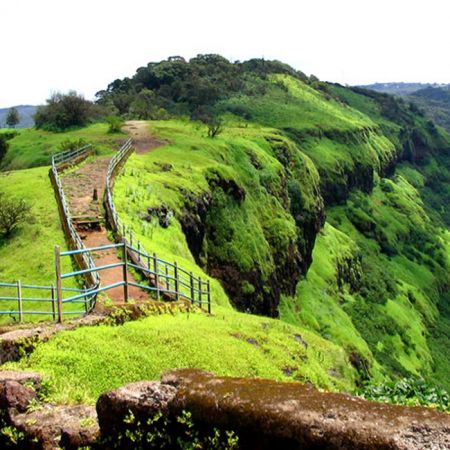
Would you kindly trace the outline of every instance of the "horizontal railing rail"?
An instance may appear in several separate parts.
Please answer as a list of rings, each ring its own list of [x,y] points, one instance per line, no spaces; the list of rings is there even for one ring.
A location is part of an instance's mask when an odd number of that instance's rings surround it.
[[[19,280],[14,283],[10,283],[0,282],[0,305],[6,304],[6,309],[0,309],[0,316],[8,315],[14,318],[17,317],[19,322],[23,322],[26,316],[44,315],[51,316],[53,320],[57,320],[59,315],[74,314],[84,314],[88,312],[88,307],[91,301],[90,294],[83,288],[78,288],[62,287],[62,294],[65,295],[81,294],[84,299],[82,302],[85,306],[82,310],[73,310],[59,311],[60,305],[58,305],[57,293],[57,289],[56,285],[40,285],[24,284]],[[43,310],[33,309],[34,306],[45,304],[46,302],[49,306],[48,310]]]
[[[108,169],[105,194],[105,206],[108,220],[117,240],[124,243],[127,256],[131,259],[127,264],[141,274],[152,286],[143,289],[155,291],[158,299],[161,295],[177,300],[183,298],[200,305],[206,304],[209,313],[211,310],[211,288],[209,280],[204,280],[181,267],[175,262],[170,262],[160,258],[155,254],[148,253],[132,230],[121,221],[116,209],[112,194],[115,178],[127,159],[133,151],[132,140],[128,139],[125,143],[111,160]]]

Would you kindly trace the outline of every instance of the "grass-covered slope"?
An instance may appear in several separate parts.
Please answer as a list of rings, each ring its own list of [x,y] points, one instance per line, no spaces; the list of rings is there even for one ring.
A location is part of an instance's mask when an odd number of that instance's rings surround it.
[[[62,249],[66,249],[66,243],[61,225],[53,188],[49,177],[49,166],[38,168],[16,171],[0,172],[0,192],[4,192],[8,197],[24,199],[31,207],[30,217],[16,229],[9,238],[0,238],[0,281],[7,283],[15,282],[19,280],[24,284],[50,285],[55,283],[54,245],[59,245]],[[35,310],[51,310],[50,304],[24,303],[24,308]],[[24,290],[24,296],[33,297],[39,297],[43,294],[50,299],[49,293],[29,290]],[[17,310],[17,305],[10,302],[0,301],[0,310],[8,310],[10,306]],[[70,271],[72,266],[69,259],[63,259],[63,271]],[[0,296],[16,295],[16,291],[3,288]],[[66,287],[75,287],[71,283],[66,283]]]
[[[314,261],[306,278],[298,284],[296,298],[285,298],[281,307],[282,317],[291,323],[302,324],[359,356],[361,372],[368,377],[377,374],[381,366],[385,374],[411,374],[432,377],[437,362],[446,356],[431,350],[430,345],[431,334],[429,330],[436,326],[439,320],[438,308],[441,293],[448,287],[448,276],[446,270],[447,235],[439,227],[435,227],[426,212],[417,190],[400,174],[392,180],[381,179],[370,196],[353,193],[346,207],[336,207],[329,210],[329,223],[318,237],[313,256]]]
[[[446,230],[448,189],[447,155],[450,141],[447,135],[408,105],[385,96],[323,83],[317,87],[286,75],[268,76],[266,89],[258,96],[235,95],[224,101],[222,107],[239,118],[229,120],[219,138],[206,140],[204,128],[176,122],[152,124],[153,132],[169,140],[171,144],[145,156],[135,156],[129,161],[125,174],[115,186],[119,209],[150,247],[157,246],[159,252],[182,244],[184,254],[211,275],[220,279],[232,304],[242,309],[270,313],[281,298],[281,319],[306,327],[344,348],[362,380],[411,374],[429,377],[444,383],[442,374],[447,364],[441,354],[448,331],[445,294],[448,289],[448,246]],[[175,215],[172,224],[167,229],[146,225],[145,209],[166,203]],[[324,216],[321,193],[328,204],[328,223],[318,235]],[[282,285],[287,278],[292,283]]]
[[[85,142],[94,144],[97,151],[102,153],[110,151],[117,148],[119,142],[124,140],[125,135],[112,134],[108,134],[108,124],[97,123],[89,126],[62,133],[57,133],[40,130],[33,128],[16,130],[18,134],[13,139],[9,141],[9,149],[5,157],[0,163],[0,170],[15,170],[48,165],[50,164],[52,155],[60,151],[60,146],[65,140],[76,141],[81,139]]]
[[[151,132],[169,143],[146,154],[132,155],[115,185],[114,196],[120,217],[140,238],[147,250],[211,280],[214,317],[195,316],[153,317],[121,327],[101,327],[66,333],[42,346],[21,366],[44,371],[52,376],[56,387],[55,398],[62,399],[69,380],[81,379],[90,402],[102,389],[140,378],[157,378],[166,367],[197,366],[223,373],[309,380],[326,387],[348,388],[369,380],[376,381],[414,374],[448,386],[450,331],[449,267],[450,137],[407,102],[382,94],[323,83],[305,76],[279,63],[257,60],[232,64],[216,55],[205,55],[188,62],[176,59],[141,67],[133,78],[116,81],[100,94],[101,102],[115,105],[121,113],[134,117],[167,119],[148,123]],[[306,340],[314,356],[289,366],[293,346]],[[185,118],[189,115],[211,125],[219,114],[225,128],[215,139],[207,138],[207,126]],[[280,321],[234,312],[232,306],[242,311],[280,317]],[[82,388],[72,387],[66,396],[71,400],[83,397]]]
[[[152,132],[171,140],[170,144],[146,154],[132,156],[116,183],[114,193],[118,210],[122,218],[138,235],[146,247],[169,260],[177,260],[181,265],[202,275],[198,266],[222,281],[232,303],[241,309],[275,315],[280,292],[292,292],[301,269],[300,265],[307,252],[303,247],[312,246],[312,237],[298,227],[289,210],[289,183],[286,171],[277,157],[277,149],[286,153],[293,152],[294,156],[290,161],[296,165],[292,170],[303,174],[303,179],[293,187],[301,204],[303,214],[310,214],[311,218],[304,220],[313,228],[315,220],[320,228],[321,197],[318,193],[318,176],[310,160],[299,152],[292,142],[270,129],[231,127],[218,138],[212,140],[205,137],[205,129],[186,122],[153,122]],[[168,227],[162,227],[148,215],[148,208],[156,208],[165,205],[172,217]],[[228,300],[216,280],[213,284],[213,302],[228,304]]]
[[[29,358],[7,366],[36,370],[45,375],[51,383],[51,398],[58,402],[83,402],[94,403],[102,392],[133,381],[158,379],[163,372],[172,368],[194,367],[212,371],[218,375],[263,377],[281,380],[309,381],[322,388],[348,390],[354,387],[355,371],[349,366],[345,353],[337,346],[301,328],[291,326],[277,320],[234,312],[216,307],[214,316],[209,317],[201,313],[156,316],[118,326],[106,326],[88,327],[61,333],[47,343],[39,345]]]

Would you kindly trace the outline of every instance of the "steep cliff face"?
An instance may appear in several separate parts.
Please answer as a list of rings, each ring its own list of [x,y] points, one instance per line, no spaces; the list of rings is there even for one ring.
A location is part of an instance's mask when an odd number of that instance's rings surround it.
[[[203,174],[209,189],[196,196],[188,191],[184,196],[184,205],[179,219],[190,250],[196,262],[204,266],[209,274],[221,281],[234,306],[240,310],[277,317],[280,295],[294,295],[296,285],[301,275],[305,274],[310,264],[315,238],[324,222],[324,207],[318,184],[318,175],[311,161],[301,153],[296,145],[286,137],[267,133],[263,148],[246,149],[242,155],[245,159],[247,177],[229,178],[220,170],[210,168]],[[260,241],[255,245],[255,238]]]

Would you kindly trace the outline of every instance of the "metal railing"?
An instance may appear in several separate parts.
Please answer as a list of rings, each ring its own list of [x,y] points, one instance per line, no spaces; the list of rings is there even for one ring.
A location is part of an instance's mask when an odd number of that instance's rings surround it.
[[[125,244],[126,253],[130,260],[128,265],[139,272],[144,278],[148,280],[151,286],[146,288],[156,292],[157,298],[161,295],[174,299],[184,298],[201,306],[206,304],[209,314],[211,311],[211,288],[209,280],[203,280],[200,276],[196,276],[191,272],[184,269],[175,262],[169,262],[158,257],[155,253],[151,254],[146,250],[132,230],[121,221],[116,209],[112,193],[115,177],[126,160],[133,151],[132,141],[130,138],[110,161],[106,180],[105,203],[108,220],[117,240]],[[132,286],[135,283],[129,282]]]
[[[58,247],[55,248],[57,277],[57,281],[55,289],[55,303],[60,305],[58,311],[62,311],[64,303],[70,303],[85,302],[86,295],[95,296],[99,293],[123,286],[123,297],[126,304],[129,299],[128,287],[132,286],[154,294],[158,300],[163,296],[176,300],[184,300],[201,307],[206,306],[209,312],[211,303],[209,281],[197,284],[184,282],[179,271],[178,277],[162,273],[152,268],[157,266],[163,261],[158,258],[147,255],[131,246],[125,240],[120,243],[101,246],[93,248],[60,252]],[[63,297],[62,281],[69,278],[80,276],[93,271],[102,271],[121,267],[121,280],[106,286],[98,286],[85,292],[78,292],[68,297]],[[65,273],[61,272],[61,258],[89,252],[104,251],[114,249],[121,252],[121,262],[106,264],[102,266]],[[145,273],[145,278],[154,280],[153,284],[145,284],[129,280],[128,271],[130,267]],[[138,253],[149,257],[149,267],[134,264],[129,255]],[[183,291],[182,285],[189,289]],[[195,279],[191,273],[191,281]]]
[[[54,186],[63,226],[71,250],[61,252],[58,246],[55,250],[56,285],[47,286],[24,284],[20,281],[13,283],[0,283],[0,304],[6,302],[8,308],[0,311],[0,315],[17,316],[19,321],[23,321],[25,315],[49,315],[60,323],[65,315],[78,315],[90,313],[95,306],[97,294],[121,286],[124,290],[124,300],[128,301],[128,287],[133,286],[155,294],[158,300],[161,296],[173,300],[186,300],[201,307],[206,306],[211,313],[211,288],[209,280],[205,281],[182,268],[176,262],[171,263],[145,251],[142,245],[129,227],[121,222],[116,210],[112,195],[112,189],[115,175],[132,151],[132,143],[129,139],[110,161],[106,181],[105,204],[110,225],[120,243],[88,249],[81,240],[73,224],[69,207],[66,200],[59,173],[63,169],[88,156],[92,151],[91,145],[72,151],[65,151],[52,156],[52,165],[50,173]],[[122,262],[96,267],[91,252],[112,249],[122,250]],[[100,271],[111,269],[122,266],[122,280],[106,286],[100,286]],[[61,257],[73,257],[78,264],[79,270],[63,273],[61,267]],[[62,287],[63,280],[74,277],[83,277],[86,281],[83,288]],[[149,284],[144,284],[127,279],[129,267],[137,270]],[[48,310],[37,308],[28,309],[30,304],[41,305],[45,304],[50,305]],[[77,304],[83,305],[82,309],[76,308]],[[71,309],[63,306],[72,304]]]
[[[8,309],[0,310],[0,315],[8,315],[14,318],[17,316],[19,322],[23,322],[26,315],[51,315],[54,321],[62,314],[68,314],[79,315],[85,313],[87,302],[84,302],[85,306],[84,310],[68,310],[63,312],[60,305],[57,300],[57,291],[54,285],[48,286],[24,284],[19,280],[14,283],[6,283],[0,282],[0,288],[1,290],[0,303],[7,302]],[[71,293],[69,294],[85,292],[83,289],[75,288],[66,288],[62,288],[62,293]],[[36,308],[43,304],[51,305],[48,310]],[[36,305],[35,309],[28,309],[30,303]]]
[[[65,151],[52,156],[52,167],[51,171],[56,191],[58,202],[60,208],[63,224],[71,249],[86,249],[76,230],[73,223],[69,207],[67,202],[59,175],[59,167],[70,161],[78,160],[82,157],[88,157],[92,152],[92,146],[88,145],[80,149],[69,151]],[[95,265],[91,253],[80,253],[76,258],[78,265],[84,268],[94,269]],[[93,288],[97,287],[100,283],[100,275],[94,270],[88,273],[91,275],[87,277],[88,287]]]
[[[95,296],[90,292],[99,287],[100,281],[99,273],[95,271],[95,264],[90,253],[85,252],[74,258],[82,269],[89,269],[85,277],[86,282],[84,288],[77,288],[61,287],[58,297],[58,286],[45,286],[29,284],[23,284],[20,280],[14,283],[0,282],[0,304],[6,304],[6,308],[0,310],[0,316],[9,315],[14,318],[18,318],[19,322],[23,321],[25,315],[49,315],[55,320],[62,321],[64,315],[78,315],[90,312],[95,305]],[[92,146],[88,145],[79,149],[61,152],[52,156],[50,174],[54,187],[63,227],[70,247],[77,249],[86,249],[79,236],[73,224],[68,204],[65,197],[59,173],[63,169],[89,156],[92,152]],[[64,312],[62,307],[63,295],[76,293],[79,297],[77,303],[85,305],[82,310],[67,307]],[[45,306],[51,306],[47,310]]]

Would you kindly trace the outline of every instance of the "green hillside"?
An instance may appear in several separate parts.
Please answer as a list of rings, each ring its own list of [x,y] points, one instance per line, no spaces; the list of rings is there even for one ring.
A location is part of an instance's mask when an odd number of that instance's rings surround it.
[[[43,130],[38,130],[33,128],[17,130],[18,134],[10,142],[10,147],[6,155],[0,165],[0,170],[15,170],[33,167],[50,165],[51,159],[51,155],[58,152],[62,143],[66,141],[77,141],[81,139],[86,142],[93,143],[96,149],[99,153],[105,153],[110,152],[112,148],[116,148],[122,137],[115,135],[108,135],[108,126],[105,124],[97,123],[84,128],[77,129],[63,133],[55,133]],[[7,132],[11,130],[0,130],[0,132]]]
[[[66,249],[66,244],[60,222],[58,209],[55,199],[54,191],[49,178],[49,166],[17,171],[0,172],[0,192],[17,199],[22,198],[31,206],[30,217],[8,238],[0,238],[0,282],[13,283],[19,280],[24,284],[49,286],[55,283],[54,250],[55,245],[59,245],[62,249]],[[33,302],[24,305],[25,309],[32,310],[50,310],[50,306],[46,303],[44,304]],[[23,296],[51,298],[47,292],[24,289]],[[1,301],[0,306],[1,310],[17,309],[16,303]],[[1,296],[16,295],[15,289],[0,288]],[[71,271],[71,262],[67,259],[63,259],[63,271]],[[0,316],[1,323],[9,320],[8,316]],[[66,282],[65,287],[76,287],[72,282]],[[25,318],[30,321],[30,315]]]
[[[266,376],[271,378],[308,380],[323,388],[352,389],[364,383],[415,376],[449,388],[450,302],[450,136],[408,103],[385,94],[320,82],[276,61],[254,60],[232,64],[217,55],[205,55],[187,62],[178,58],[140,68],[134,77],[118,80],[99,93],[100,103],[115,108],[125,118],[148,119],[148,131],[168,143],[150,152],[132,155],[115,185],[114,194],[119,214],[148,250],[212,281],[213,316],[162,315],[117,327],[104,326],[64,333],[48,343],[40,345],[32,356],[18,365],[43,371],[53,377],[56,400],[92,399],[102,390],[145,377],[156,378],[168,367],[199,367],[225,374]],[[33,129],[28,136],[30,146],[13,139],[6,160],[7,166],[40,164],[28,150],[39,134]],[[97,125],[72,133],[107,146],[105,127]],[[83,380],[83,388],[66,388],[75,379]],[[207,135],[216,124],[222,129],[214,139]],[[312,353],[308,359],[297,353],[299,345]],[[134,342],[133,355],[127,354],[128,342]],[[56,144],[64,134],[49,134]],[[98,376],[103,366],[109,369]]]

